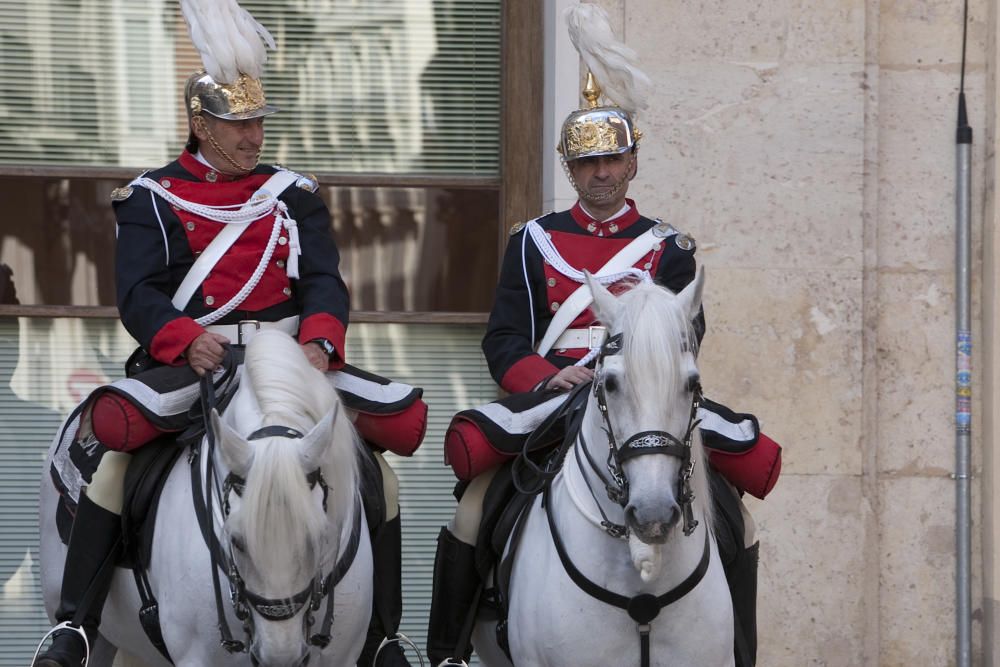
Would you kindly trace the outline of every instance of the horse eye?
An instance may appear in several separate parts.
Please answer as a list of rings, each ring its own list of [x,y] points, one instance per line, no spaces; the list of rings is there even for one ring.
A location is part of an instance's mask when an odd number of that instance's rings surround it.
[[[688,376],[687,383],[687,391],[690,393],[694,393],[700,386],[700,377],[698,373],[694,373]]]
[[[242,553],[245,552],[245,546],[242,538],[234,535],[231,539],[231,544],[234,549]]]
[[[609,375],[605,380],[604,384],[605,386],[605,390],[609,392],[616,392],[619,388],[619,384],[617,378],[613,375]]]

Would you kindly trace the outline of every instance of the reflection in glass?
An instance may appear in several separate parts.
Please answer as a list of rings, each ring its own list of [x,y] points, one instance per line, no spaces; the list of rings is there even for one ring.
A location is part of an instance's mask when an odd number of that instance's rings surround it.
[[[497,269],[496,238],[499,195],[494,189],[325,187],[320,190],[330,209],[333,232],[341,252],[341,267],[352,293],[353,310],[489,312]],[[0,261],[12,267],[15,287],[21,304],[96,306],[115,306],[114,265],[115,222],[108,194],[121,183],[109,180],[26,177],[0,177],[0,200],[21,202],[16,215],[0,216]]]
[[[242,4],[274,34],[279,50],[271,54],[264,80],[268,99],[284,110],[269,120],[264,159],[307,171],[333,173],[387,173],[496,175],[499,169],[501,0],[245,0]],[[0,164],[76,164],[152,168],[177,156],[187,132],[181,92],[183,80],[200,65],[175,0],[110,3],[97,0],[6,0],[0,4]]]

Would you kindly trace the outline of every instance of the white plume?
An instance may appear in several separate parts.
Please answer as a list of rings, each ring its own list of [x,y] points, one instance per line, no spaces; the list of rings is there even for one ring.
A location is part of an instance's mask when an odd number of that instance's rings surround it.
[[[606,97],[627,111],[634,113],[646,108],[651,82],[648,76],[638,68],[637,53],[617,40],[612,30],[607,13],[599,6],[587,2],[569,6],[564,13],[571,40],[587,66],[593,74]]]
[[[206,70],[218,83],[229,84],[235,82],[242,73],[254,78],[261,78],[267,58],[266,47],[276,49],[274,40],[270,33],[234,0],[180,0],[181,10],[188,24],[191,39],[199,53]]]

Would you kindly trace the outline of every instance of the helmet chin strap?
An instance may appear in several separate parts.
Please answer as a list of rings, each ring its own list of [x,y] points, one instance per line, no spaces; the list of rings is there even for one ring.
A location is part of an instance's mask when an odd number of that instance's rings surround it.
[[[581,198],[586,201],[593,203],[602,203],[615,197],[628,182],[630,179],[629,175],[636,160],[638,149],[637,145],[631,152],[630,162],[623,177],[608,190],[602,193],[593,193],[586,189],[577,182],[572,173],[566,160],[562,158],[562,166],[571,184]]]
[[[236,170],[236,175],[246,175],[252,172],[258,164],[261,151],[258,150],[253,167],[248,168],[244,167],[240,164],[224,150],[214,137],[203,117],[199,115],[195,117],[195,122],[200,121],[202,127],[206,133],[210,144],[214,150]]]

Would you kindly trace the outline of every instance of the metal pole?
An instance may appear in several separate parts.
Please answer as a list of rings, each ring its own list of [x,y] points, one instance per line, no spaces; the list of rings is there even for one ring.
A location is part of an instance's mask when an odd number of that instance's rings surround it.
[[[956,343],[956,535],[956,667],[970,667],[972,647],[971,634],[971,415],[972,385],[971,285],[971,153],[973,132],[968,123],[964,89],[968,0],[965,0],[961,74],[956,139]]]

